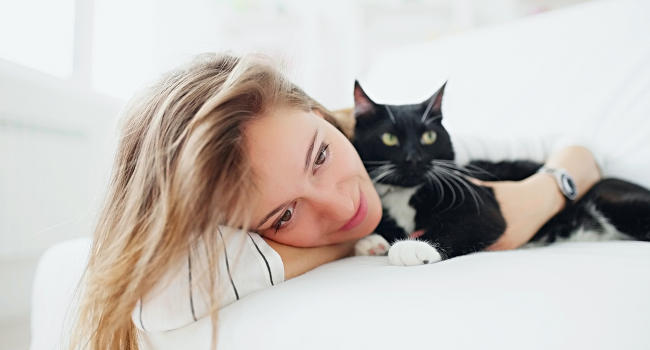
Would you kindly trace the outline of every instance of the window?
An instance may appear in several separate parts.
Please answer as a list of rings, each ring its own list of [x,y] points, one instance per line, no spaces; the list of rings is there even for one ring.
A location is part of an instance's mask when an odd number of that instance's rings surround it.
[[[39,70],[58,77],[65,78],[69,77],[73,71],[74,47],[75,0],[9,0],[0,2],[0,58]]]
[[[95,91],[121,98],[127,98],[150,78],[155,70],[153,53],[155,41],[154,30],[154,15],[157,9],[152,0],[141,0],[137,1],[123,0],[94,0],[94,32],[92,48],[93,52],[92,73],[92,86]]]

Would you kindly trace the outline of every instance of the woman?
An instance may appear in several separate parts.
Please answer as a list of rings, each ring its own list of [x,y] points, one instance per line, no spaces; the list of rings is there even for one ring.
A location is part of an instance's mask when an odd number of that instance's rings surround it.
[[[358,155],[346,137],[337,127],[341,125],[332,114],[260,59],[252,56],[241,58],[209,54],[198,57],[195,62],[168,75],[138,98],[128,107],[108,196],[95,233],[71,346],[95,349],[138,349],[137,334],[151,330],[152,321],[163,319],[159,329],[171,329],[208,315],[212,317],[214,333],[218,308],[265,284],[256,284],[254,274],[267,271],[270,284],[296,276],[324,263],[350,255],[355,241],[373,232],[381,216],[380,200]],[[491,183],[508,224],[506,233],[491,249],[510,249],[522,245],[553,215],[563,207],[564,200],[553,179],[549,175],[537,174],[523,181]],[[568,147],[554,154],[547,162],[548,166],[565,168],[577,181],[579,193],[584,193],[600,177],[592,154],[580,147]],[[175,297],[177,291],[187,298],[189,285],[189,300],[187,307]],[[244,273],[247,286],[233,283]],[[362,218],[354,214],[364,207]],[[245,230],[228,230],[224,227],[237,227]],[[260,269],[259,261],[266,263],[266,269]],[[242,247],[233,255],[232,246]]]

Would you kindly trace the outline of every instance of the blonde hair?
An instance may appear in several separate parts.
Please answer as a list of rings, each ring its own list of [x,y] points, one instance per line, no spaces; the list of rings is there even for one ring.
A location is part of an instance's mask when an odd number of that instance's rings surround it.
[[[247,159],[243,131],[244,125],[273,107],[282,104],[305,110],[316,110],[335,125],[339,125],[332,114],[297,87],[259,56],[234,57],[229,55],[202,54],[188,65],[168,74],[133,100],[127,108],[107,198],[96,228],[87,268],[81,283],[81,295],[69,348],[110,349],[138,349],[137,332],[130,316],[140,298],[148,293],[169,269],[185,257],[193,242],[201,240],[207,247],[215,245],[219,224],[249,229],[250,203],[247,199],[255,189],[254,175]],[[213,331],[212,348],[216,346],[217,301],[214,293],[210,293]],[[210,275],[216,275],[216,250],[207,249]]]

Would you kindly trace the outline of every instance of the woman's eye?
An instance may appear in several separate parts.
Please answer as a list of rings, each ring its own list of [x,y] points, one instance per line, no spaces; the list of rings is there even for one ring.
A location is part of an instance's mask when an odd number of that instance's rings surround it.
[[[290,209],[286,209],[282,215],[274,226],[276,232],[282,228],[285,224],[291,220],[293,213],[293,208],[288,208]]]
[[[327,158],[327,154],[329,145],[325,145],[325,146],[321,148],[321,150],[316,158],[315,163],[315,165],[322,165],[325,161]]]
[[[284,213],[280,219],[282,221],[286,222],[290,220],[292,215],[292,211],[289,209],[287,209]]]
[[[420,140],[422,144],[427,145],[433,144],[436,140],[436,136],[437,136],[435,132],[431,130],[430,130],[423,133]]]

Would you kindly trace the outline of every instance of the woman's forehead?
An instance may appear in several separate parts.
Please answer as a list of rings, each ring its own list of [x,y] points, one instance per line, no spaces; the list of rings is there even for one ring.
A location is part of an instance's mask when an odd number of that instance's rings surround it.
[[[319,118],[312,113],[296,109],[286,108],[278,108],[250,123],[245,130],[247,149],[251,165],[257,176],[257,181],[263,194],[269,192],[286,191],[288,186],[303,177],[305,162],[309,150],[314,141],[314,137],[319,128]]]

